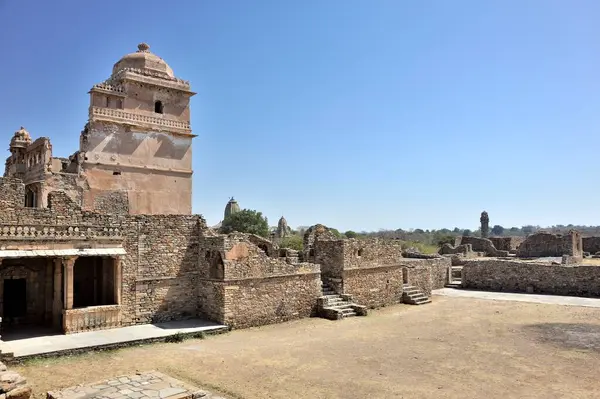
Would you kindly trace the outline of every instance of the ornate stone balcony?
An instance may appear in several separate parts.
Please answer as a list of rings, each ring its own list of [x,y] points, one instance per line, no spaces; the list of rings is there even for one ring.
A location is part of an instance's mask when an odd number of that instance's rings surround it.
[[[33,239],[44,240],[73,240],[80,239],[84,240],[89,239],[123,239],[119,228],[64,226],[49,226],[39,225],[35,226],[29,225],[22,226],[10,225],[0,225],[0,240],[29,240]]]
[[[90,118],[95,117],[117,122],[130,122],[134,124],[149,125],[161,126],[173,129],[181,130],[189,133],[191,129],[190,123],[188,122],[180,121],[157,117],[132,113],[117,109],[97,107],[90,107]]]
[[[63,325],[64,333],[68,334],[72,333],[97,330],[115,328],[121,326],[121,305],[105,305],[103,306],[95,306],[83,308],[71,309],[63,310]]]

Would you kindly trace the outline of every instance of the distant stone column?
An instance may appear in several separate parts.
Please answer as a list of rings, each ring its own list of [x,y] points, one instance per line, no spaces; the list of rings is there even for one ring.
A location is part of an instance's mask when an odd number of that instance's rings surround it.
[[[74,269],[74,265],[77,257],[69,257],[63,259],[64,270],[65,272],[63,276],[64,280],[64,309],[69,310],[73,308],[73,302],[74,296],[73,289]]]
[[[488,237],[489,233],[489,217],[487,212],[483,211],[481,214],[480,220],[481,226],[480,228],[481,232],[481,237],[486,238]]]

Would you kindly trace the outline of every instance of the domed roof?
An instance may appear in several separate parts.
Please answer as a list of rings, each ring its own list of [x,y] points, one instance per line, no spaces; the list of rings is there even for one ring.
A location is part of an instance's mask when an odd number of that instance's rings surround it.
[[[136,52],[128,54],[121,58],[113,67],[113,75],[117,72],[125,68],[129,68],[140,69],[144,71],[164,74],[171,78],[175,77],[173,71],[163,59],[149,51],[149,45],[145,43],[138,44],[138,49]]]
[[[21,126],[19,130],[15,132],[13,138],[11,139],[10,146],[13,147],[27,147],[32,141],[31,137],[28,131],[22,126]]]

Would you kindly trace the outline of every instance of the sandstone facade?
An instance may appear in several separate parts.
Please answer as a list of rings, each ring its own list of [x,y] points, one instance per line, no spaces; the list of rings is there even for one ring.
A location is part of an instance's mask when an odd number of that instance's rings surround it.
[[[10,146],[11,156],[6,160],[5,177],[21,178],[26,186],[25,207],[47,207],[49,192],[62,191],[83,209],[103,211],[110,207],[115,197],[126,196],[127,212],[134,214],[191,214],[192,172],[192,156],[191,143],[194,136],[191,131],[189,102],[193,95],[189,83],[175,77],[170,67],[159,57],[149,51],[149,46],[143,43],[138,46],[138,51],[124,56],[114,65],[112,75],[105,81],[93,86],[89,93],[90,97],[88,121],[80,135],[79,150],[67,159],[53,157],[50,139],[43,137],[33,141],[29,133],[23,127],[15,133]],[[122,207],[125,202],[117,201],[114,205]]]

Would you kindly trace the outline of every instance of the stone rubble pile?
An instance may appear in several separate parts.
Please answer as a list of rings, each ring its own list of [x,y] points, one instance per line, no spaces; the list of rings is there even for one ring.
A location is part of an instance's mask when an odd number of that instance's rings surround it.
[[[0,361],[0,399],[29,399],[32,393],[31,387],[27,386],[27,380],[18,373],[7,370],[7,366]]]

